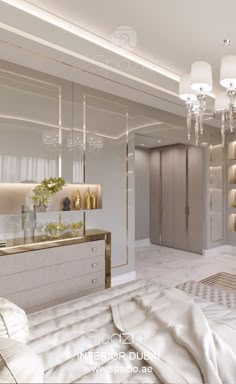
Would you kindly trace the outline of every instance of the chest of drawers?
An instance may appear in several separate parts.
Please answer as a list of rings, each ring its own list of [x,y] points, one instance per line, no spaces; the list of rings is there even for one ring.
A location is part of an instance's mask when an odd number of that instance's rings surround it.
[[[105,289],[106,285],[106,274],[108,270],[106,248],[106,238],[103,239],[48,248],[0,256],[0,295],[15,303],[28,312],[39,310],[48,306],[54,305],[64,301]]]

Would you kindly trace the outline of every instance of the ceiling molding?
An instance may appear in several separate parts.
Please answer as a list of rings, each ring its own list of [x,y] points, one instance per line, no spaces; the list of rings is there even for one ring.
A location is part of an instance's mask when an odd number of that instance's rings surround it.
[[[178,97],[179,76],[168,70],[91,33],[77,26],[23,0],[0,0],[0,23],[1,37],[0,42],[1,58],[43,72],[71,81],[144,104],[181,116],[185,116],[184,104]],[[126,68],[119,66],[125,58]]]
[[[139,83],[143,84],[143,85],[165,93],[171,96],[177,97],[178,95],[177,93],[169,90],[163,87],[157,85],[133,75],[122,71],[93,59],[90,58],[56,44],[50,42],[50,41],[46,40],[25,32],[21,30],[5,24],[0,22],[0,29],[7,31],[37,44],[43,45],[57,52],[64,54],[69,57],[72,57],[79,60],[95,66],[105,71],[108,71]]]
[[[73,34],[98,46],[123,57],[151,70],[171,79],[178,82],[180,81],[180,76],[166,68],[155,63],[142,57],[111,42],[72,23],[60,17],[37,6],[33,5],[30,1],[18,0],[0,0],[3,2],[49,23],[65,31]]]

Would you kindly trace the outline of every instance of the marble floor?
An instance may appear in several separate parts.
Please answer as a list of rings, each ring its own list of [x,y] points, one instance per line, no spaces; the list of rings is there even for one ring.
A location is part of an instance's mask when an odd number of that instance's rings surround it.
[[[224,254],[220,254],[216,256],[204,256],[196,254],[159,246],[155,245],[151,245],[147,246],[140,246],[136,247],[136,278],[140,278],[153,279],[157,282],[167,285],[172,285],[174,286],[182,282],[189,280],[199,280],[219,272],[227,272],[236,274],[236,255]]]

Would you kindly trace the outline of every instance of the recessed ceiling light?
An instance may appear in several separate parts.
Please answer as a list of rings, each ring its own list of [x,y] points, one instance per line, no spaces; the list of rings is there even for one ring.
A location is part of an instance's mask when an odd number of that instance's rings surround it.
[[[161,140],[157,140],[158,144],[159,143],[163,142]]]
[[[223,45],[226,46],[230,46],[231,44],[231,40],[229,39],[223,39]]]
[[[144,144],[140,144],[140,146],[144,146]]]

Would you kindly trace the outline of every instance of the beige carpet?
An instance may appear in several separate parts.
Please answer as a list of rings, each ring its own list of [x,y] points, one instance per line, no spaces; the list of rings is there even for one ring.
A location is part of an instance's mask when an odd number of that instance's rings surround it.
[[[236,275],[231,274],[229,273],[221,272],[208,277],[200,281],[202,283],[209,285],[215,286],[229,292],[236,293]]]

